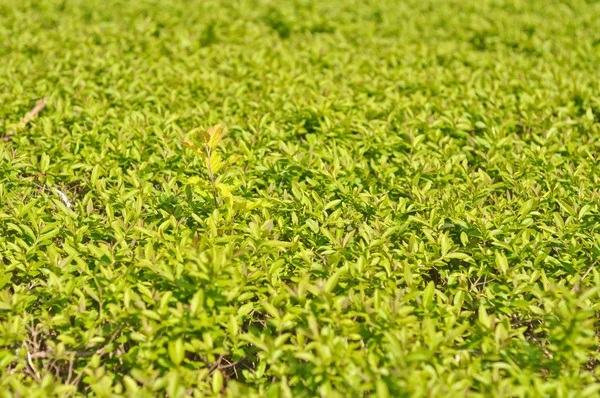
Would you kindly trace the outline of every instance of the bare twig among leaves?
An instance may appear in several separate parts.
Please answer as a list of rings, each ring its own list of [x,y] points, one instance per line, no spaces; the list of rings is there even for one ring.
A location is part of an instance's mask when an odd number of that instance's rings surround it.
[[[45,108],[46,104],[45,98],[42,98],[31,111],[28,112],[23,119],[18,128],[21,129],[25,127],[28,123],[36,117],[38,113],[42,111]],[[15,134],[15,130],[9,130],[1,139],[6,142]]]
[[[44,191],[53,192],[60,197],[60,198],[63,203],[68,209],[75,210],[73,203],[64,192],[56,188],[52,188],[42,185],[38,184],[34,182],[33,184],[41,190],[39,191]]]
[[[575,284],[571,290],[572,291],[579,291],[581,287],[580,284],[586,279],[589,274],[594,268],[597,263],[597,261],[594,261],[586,271],[579,281]]]
[[[67,384],[78,386],[87,369],[89,369],[89,363],[80,370],[75,371],[75,363],[78,359],[91,357],[95,355],[102,357],[107,354],[114,351],[112,345],[121,334],[124,326],[118,326],[106,343],[98,347],[87,347],[83,350],[67,351],[57,357],[57,353],[47,347],[40,338],[40,330],[32,325],[27,327],[30,337],[23,345],[27,366],[24,370],[27,374],[36,379],[40,380],[45,372],[49,372],[54,371],[56,378],[60,378],[61,373],[65,375]]]
[[[32,356],[27,346],[28,345],[25,345],[27,360],[28,364],[36,379],[40,380],[40,375],[38,371],[36,366],[34,365],[32,360]]]

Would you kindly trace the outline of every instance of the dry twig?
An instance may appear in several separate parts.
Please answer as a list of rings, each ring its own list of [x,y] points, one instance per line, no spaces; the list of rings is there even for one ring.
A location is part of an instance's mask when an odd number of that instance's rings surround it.
[[[31,111],[28,112],[23,119],[21,128],[25,127],[32,119],[36,117],[38,113],[42,111],[46,107],[46,102],[44,98],[42,98]],[[10,137],[15,134],[15,130],[9,130],[2,138],[3,141],[8,141]]]

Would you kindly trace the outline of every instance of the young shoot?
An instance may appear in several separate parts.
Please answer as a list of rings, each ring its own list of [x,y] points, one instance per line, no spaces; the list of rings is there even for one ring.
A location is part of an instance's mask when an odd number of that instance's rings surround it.
[[[217,195],[216,173],[219,171],[223,164],[221,155],[215,150],[222,138],[223,127],[219,124],[218,124],[206,130],[197,129],[197,133],[200,140],[201,144],[197,145],[193,142],[186,140],[182,144],[191,149],[205,160],[208,174],[212,185],[214,205],[217,209],[219,206]]]

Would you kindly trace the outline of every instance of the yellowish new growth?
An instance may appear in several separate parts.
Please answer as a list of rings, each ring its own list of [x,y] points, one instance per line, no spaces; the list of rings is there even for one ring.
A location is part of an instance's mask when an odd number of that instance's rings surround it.
[[[215,173],[222,167],[222,159],[220,155],[212,150],[216,148],[221,141],[223,129],[221,124],[214,125],[207,130],[198,129],[197,133],[202,143],[204,144],[203,147],[196,146],[193,142],[187,140],[183,142],[183,145],[193,150],[198,155],[205,157],[206,161],[207,169],[213,188],[213,194],[215,207],[219,208],[217,199],[215,177]]]

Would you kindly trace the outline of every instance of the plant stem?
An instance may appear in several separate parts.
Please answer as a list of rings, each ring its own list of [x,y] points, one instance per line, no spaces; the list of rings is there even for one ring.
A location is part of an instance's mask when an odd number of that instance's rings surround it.
[[[207,156],[207,166],[210,180],[211,180],[213,191],[213,197],[215,208],[219,208],[217,197],[216,186],[215,181],[215,177],[212,171],[211,160],[211,151],[210,147],[206,146]]]

